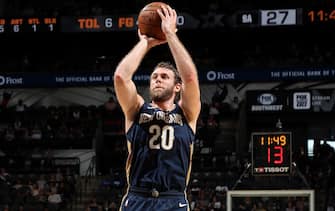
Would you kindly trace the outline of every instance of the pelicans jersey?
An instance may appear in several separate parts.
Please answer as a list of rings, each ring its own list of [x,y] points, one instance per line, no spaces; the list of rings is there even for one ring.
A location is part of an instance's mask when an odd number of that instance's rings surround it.
[[[169,111],[164,111],[157,107],[153,107],[148,103],[144,103],[139,112],[133,124],[127,132],[128,147],[129,153],[126,170],[127,170],[128,188],[129,192],[143,193],[141,197],[147,196],[157,198],[165,196],[172,196],[182,198],[177,199],[176,204],[180,209],[185,211],[187,202],[185,192],[189,179],[191,167],[193,148],[193,143],[195,136],[186,119],[181,108],[177,103],[173,110]],[[128,200],[126,195],[122,204],[124,208],[128,205]],[[128,210],[140,210],[139,207],[134,208]],[[159,207],[154,208],[159,210]],[[144,210],[146,207],[142,207]]]

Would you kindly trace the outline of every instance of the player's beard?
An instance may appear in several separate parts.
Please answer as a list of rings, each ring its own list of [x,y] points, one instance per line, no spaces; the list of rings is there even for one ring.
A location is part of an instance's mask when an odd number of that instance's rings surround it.
[[[169,89],[158,90],[160,91],[150,90],[150,94],[152,101],[157,102],[162,102],[167,100],[171,98],[172,95],[173,97],[173,88],[167,88]]]

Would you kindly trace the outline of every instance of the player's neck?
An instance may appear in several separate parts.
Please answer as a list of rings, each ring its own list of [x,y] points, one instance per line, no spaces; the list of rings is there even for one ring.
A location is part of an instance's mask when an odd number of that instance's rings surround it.
[[[170,111],[174,109],[176,105],[175,104],[173,101],[157,102],[152,101],[152,103],[151,101],[152,106],[157,107],[164,111]]]

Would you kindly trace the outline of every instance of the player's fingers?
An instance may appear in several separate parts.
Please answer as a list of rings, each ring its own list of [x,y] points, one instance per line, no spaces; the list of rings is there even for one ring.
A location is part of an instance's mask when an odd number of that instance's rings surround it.
[[[165,18],[165,15],[163,13],[162,8],[158,8],[157,11],[157,12],[161,19]]]
[[[164,14],[164,16],[171,16],[170,12],[168,8],[168,6],[162,5],[161,7]]]
[[[176,18],[177,14],[177,13],[175,9],[172,9],[172,16],[175,16]]]
[[[138,36],[140,37],[144,37],[146,35],[141,34],[141,32],[139,28],[138,30]]]
[[[172,16],[176,14],[175,9],[174,9],[169,5],[166,6],[166,7],[168,11],[170,16]]]

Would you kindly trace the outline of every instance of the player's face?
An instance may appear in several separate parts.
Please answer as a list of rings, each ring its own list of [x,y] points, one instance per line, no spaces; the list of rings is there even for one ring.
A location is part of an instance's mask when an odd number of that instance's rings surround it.
[[[170,70],[166,68],[159,67],[155,69],[151,75],[150,82],[150,95],[153,101],[160,102],[166,101],[167,100],[175,96],[175,92],[177,91],[177,87],[175,83],[175,77],[173,71]]]

